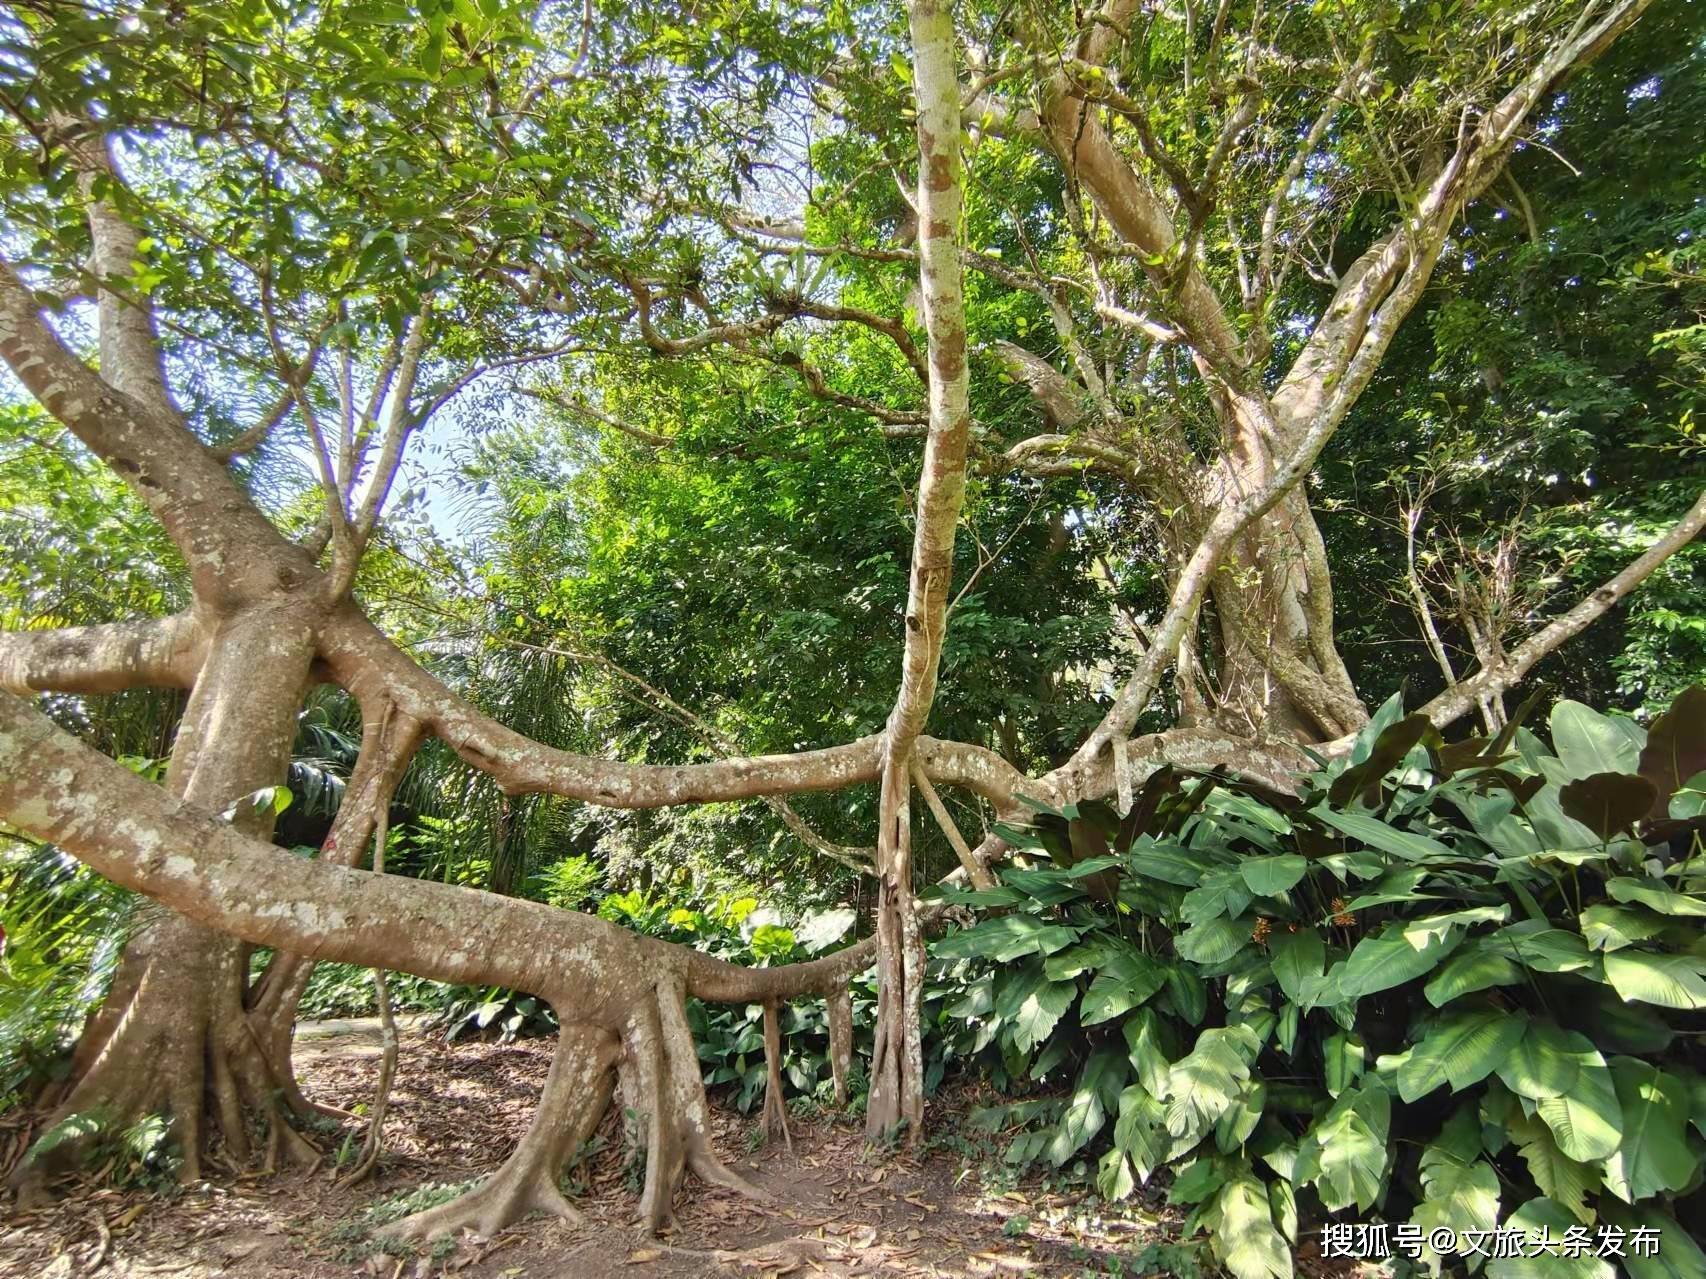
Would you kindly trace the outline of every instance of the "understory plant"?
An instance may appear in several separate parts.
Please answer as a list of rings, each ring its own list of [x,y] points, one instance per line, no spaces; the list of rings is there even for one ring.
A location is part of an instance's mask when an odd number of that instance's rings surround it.
[[[1152,775],[1123,818],[1103,803],[1036,809],[1032,823],[1005,832],[1024,852],[993,889],[944,894],[980,917],[935,944],[935,959],[959,974],[965,990],[946,1010],[953,1052],[981,1055],[1016,1099],[977,1117],[989,1129],[1012,1133],[1005,1156],[1013,1165],[1093,1166],[1101,1195],[1120,1201],[1161,1170],[1219,1262],[1239,1279],[1289,1276],[1304,1237],[1333,1225],[1382,1223],[1400,1271],[1482,1270],[1493,1279],[1559,1274],[1609,1278],[1615,1258],[1634,1279],[1706,1275],[1706,1254],[1680,1223],[1706,1220],[1701,1161],[1706,1152],[1706,850],[1706,688],[1692,686],[1650,728],[1564,700],[1550,714],[1550,747],[1515,716],[1494,735],[1450,743],[1393,698],[1373,719],[1348,755],[1303,778],[1290,796],[1215,776]],[[1535,1256],[1440,1255],[1426,1241],[1486,1237],[1513,1226],[1532,1254],[1546,1233],[1555,1250]],[[1657,1252],[1600,1245],[1656,1230]]]

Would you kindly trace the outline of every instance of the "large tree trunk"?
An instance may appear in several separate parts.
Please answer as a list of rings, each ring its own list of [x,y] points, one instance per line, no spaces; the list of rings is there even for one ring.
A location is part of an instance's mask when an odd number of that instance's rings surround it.
[[[74,1115],[99,1115],[103,1137],[122,1130],[148,1114],[168,1113],[185,1180],[201,1177],[202,1158],[216,1136],[231,1162],[246,1163],[252,1154],[249,1115],[259,1112],[266,1120],[269,1165],[281,1153],[306,1154],[307,1146],[280,1118],[276,1100],[289,1069],[251,1032],[246,1005],[250,946],[169,911],[151,908],[125,950],[109,996],[87,1026],[75,1052],[71,1076],[52,1116],[56,1124]],[[167,781],[171,791],[208,810],[226,813],[246,833],[269,838],[274,816],[272,805],[249,802],[250,795],[284,781],[313,649],[312,631],[286,606],[262,610],[222,623],[213,636],[174,744]],[[57,1145],[52,1162],[26,1161],[14,1178],[31,1195],[49,1174],[86,1148],[80,1141]]]

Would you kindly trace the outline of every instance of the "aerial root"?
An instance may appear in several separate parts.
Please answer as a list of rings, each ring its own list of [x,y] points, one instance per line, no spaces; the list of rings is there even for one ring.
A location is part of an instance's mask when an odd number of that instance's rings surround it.
[[[619,1052],[615,1037],[600,1028],[563,1024],[558,1042],[533,1122],[520,1143],[500,1170],[474,1190],[446,1204],[416,1213],[382,1229],[379,1233],[397,1241],[423,1242],[468,1231],[488,1237],[537,1210],[579,1224],[581,1215],[561,1192],[556,1181],[570,1154],[592,1133],[608,1106],[613,1084],[611,1069]]]
[[[763,1037],[767,1071],[763,1121],[766,1138],[773,1141],[780,1136],[791,1154],[793,1149],[782,1092],[781,1047],[777,1001],[771,999],[763,1004]]]

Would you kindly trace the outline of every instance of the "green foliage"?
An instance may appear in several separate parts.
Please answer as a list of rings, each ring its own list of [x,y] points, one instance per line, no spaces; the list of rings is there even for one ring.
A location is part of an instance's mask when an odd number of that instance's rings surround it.
[[[935,945],[935,960],[958,978],[963,995],[946,1009],[946,1039],[958,1055],[979,1058],[1019,1099],[991,1111],[985,1126],[1010,1130],[1009,1163],[1078,1167],[1108,1199],[1124,1199],[1162,1167],[1223,1266],[1240,1279],[1291,1275],[1298,1216],[1345,1215],[1463,1231],[1622,1221],[1630,1211],[1652,1214],[1669,1255],[1693,1255],[1682,1200],[1698,1192],[1706,1150],[1706,1066],[1696,1046],[1706,1004],[1706,821],[1671,810],[1706,746],[1705,689],[1690,689],[1650,727],[1564,701],[1551,714],[1551,748],[1516,723],[1497,739],[1453,743],[1385,706],[1347,758],[1301,780],[1296,796],[1269,795],[1219,776],[1154,782],[1124,821],[1099,803],[1037,812],[1033,823],[1007,832],[1027,852],[994,890],[943,894],[981,916]],[[1601,793],[1613,786],[1640,798],[1607,822]],[[1425,1252],[1415,1261],[1432,1272],[1462,1261]],[[1075,861],[1071,847],[1107,850]]]

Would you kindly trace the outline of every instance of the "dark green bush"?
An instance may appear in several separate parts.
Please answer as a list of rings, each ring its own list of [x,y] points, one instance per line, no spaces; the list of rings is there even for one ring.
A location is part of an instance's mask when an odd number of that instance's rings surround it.
[[[1296,797],[1271,794],[1225,779],[1155,775],[1123,820],[1104,804],[1037,812],[1033,825],[1009,833],[1027,852],[993,890],[947,894],[983,917],[938,942],[933,953],[964,985],[946,1011],[951,1052],[984,1055],[1001,1083],[1037,1092],[979,1118],[1014,1133],[1005,1157],[1015,1165],[1094,1163],[1101,1194],[1121,1200],[1161,1168],[1219,1260],[1240,1279],[1290,1275],[1300,1231],[1321,1222],[1389,1222],[1389,1247],[1442,1226],[1459,1234],[1517,1227],[1534,1249],[1538,1231],[1658,1229],[1659,1255],[1621,1257],[1633,1279],[1706,1274],[1706,1256],[1677,1221],[1706,1221],[1700,1190],[1706,1142],[1706,934],[1706,689],[1694,687],[1650,728],[1564,701],[1551,714],[1552,749],[1514,723],[1494,738],[1446,744],[1423,718],[1386,705],[1349,755],[1304,779]],[[1584,1256],[1501,1257],[1484,1263],[1492,1279],[1613,1272],[1594,1244]],[[1434,1272],[1464,1260],[1420,1249],[1397,1265]]]

